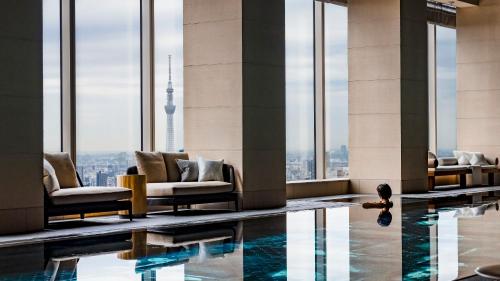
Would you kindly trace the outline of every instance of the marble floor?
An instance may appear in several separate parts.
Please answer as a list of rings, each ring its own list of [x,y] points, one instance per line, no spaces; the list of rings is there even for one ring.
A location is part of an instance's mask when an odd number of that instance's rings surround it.
[[[342,195],[288,200],[286,207],[274,209],[262,210],[247,210],[239,212],[235,212],[220,210],[196,210],[180,212],[178,216],[173,216],[171,212],[161,212],[149,214],[147,218],[138,218],[131,222],[126,219],[121,219],[117,216],[113,216],[86,218],[85,220],[75,220],[63,221],[51,223],[50,228],[39,232],[15,235],[6,235],[0,236],[0,247],[16,245],[81,237],[88,237],[98,235],[109,234],[160,226],[171,227],[195,225],[248,219],[278,215],[290,212],[328,208],[336,208],[359,204],[355,202],[354,198],[371,197],[373,195],[354,194],[356,195]],[[463,195],[480,195],[484,193],[496,192],[500,192],[500,186],[494,187],[484,187],[431,192],[423,194],[407,194],[400,196],[392,196],[395,198],[404,198],[425,199],[455,197]]]

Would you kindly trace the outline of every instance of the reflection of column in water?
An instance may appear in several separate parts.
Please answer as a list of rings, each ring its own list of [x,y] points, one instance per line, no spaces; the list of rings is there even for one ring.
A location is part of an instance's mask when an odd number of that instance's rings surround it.
[[[437,226],[438,242],[438,280],[455,280],[458,276],[458,223],[457,218],[454,217],[456,211],[448,211],[444,212],[439,212],[439,217]]]
[[[326,253],[327,269],[327,280],[344,281],[350,280],[350,242],[349,215],[350,207],[343,207],[341,208],[336,208],[326,209],[326,239],[327,243],[326,247],[327,251]]]

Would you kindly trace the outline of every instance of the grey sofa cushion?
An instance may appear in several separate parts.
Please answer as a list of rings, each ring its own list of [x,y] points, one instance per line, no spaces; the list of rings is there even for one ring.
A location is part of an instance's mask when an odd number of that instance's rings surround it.
[[[50,199],[54,205],[62,205],[84,203],[104,202],[122,200],[131,198],[133,192],[129,189],[120,187],[80,187],[74,188],[61,189],[50,194]]]
[[[198,165],[197,161],[178,159],[176,159],[177,164],[180,171],[181,177],[181,182],[194,182],[198,181]]]
[[[220,160],[214,161],[210,160],[206,160],[200,157],[199,159],[198,157],[198,167],[199,171],[198,180],[199,182],[212,181],[224,181],[223,174],[223,168],[224,160]]]
[[[43,161],[43,184],[48,194],[52,194],[51,193],[60,189],[60,187],[59,183],[57,179],[56,173],[54,169],[50,163],[45,159]]]
[[[212,181],[208,182],[177,182],[155,183],[147,183],[147,197],[156,197],[186,195],[199,195],[220,193],[229,192],[233,191],[232,184],[226,182],[218,181]]]
[[[458,165],[458,161],[457,158],[453,157],[443,157],[438,159],[438,165],[441,166],[447,166]]]
[[[163,157],[162,152],[148,152],[136,151],[135,154],[137,165],[138,170],[139,174],[143,174],[146,175],[147,181],[148,183],[157,182],[167,182],[167,171]]]

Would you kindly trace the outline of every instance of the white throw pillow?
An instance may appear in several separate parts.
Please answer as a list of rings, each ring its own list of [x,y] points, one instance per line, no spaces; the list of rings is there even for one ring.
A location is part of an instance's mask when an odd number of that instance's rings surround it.
[[[210,161],[212,160],[206,160],[200,157],[198,159],[198,180],[199,182],[208,181],[224,181],[223,174],[223,168],[224,160]]]
[[[482,153],[473,153],[470,162],[470,164],[476,166],[482,166],[489,165],[488,161],[486,159]]]
[[[51,193],[60,189],[60,185],[59,183],[56,175],[55,170],[51,164],[45,159],[43,159],[43,184],[48,194],[52,194]]]
[[[461,158],[458,158],[458,164],[461,165],[470,165],[470,162],[468,158],[463,154],[459,157]]]

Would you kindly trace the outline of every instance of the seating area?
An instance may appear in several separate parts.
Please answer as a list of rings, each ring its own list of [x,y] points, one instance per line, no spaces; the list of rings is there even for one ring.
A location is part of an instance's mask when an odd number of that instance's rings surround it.
[[[436,177],[453,176],[457,176],[460,189],[469,186],[479,186],[483,185],[483,175],[487,176],[487,186],[494,186],[495,174],[499,172],[498,166],[499,162],[498,158],[491,158],[485,157],[483,153],[478,152],[454,151],[454,157],[442,157],[438,158],[434,153],[430,152],[428,154],[428,185],[429,191],[434,190],[436,186]],[[467,175],[470,175],[469,180],[469,184],[467,181]]]
[[[50,154],[46,153],[44,161],[44,171],[43,178],[45,209],[44,216],[45,226],[48,226],[49,218],[54,216],[79,215],[82,220],[87,213],[93,213],[126,210],[131,221],[132,219],[132,202],[129,200],[132,196],[132,190],[121,187],[107,187],[100,186],[84,187],[72,161],[68,153],[60,153]]]
[[[131,175],[138,174],[142,174],[146,175],[147,181],[147,199],[148,205],[152,206],[163,205],[172,206],[176,214],[179,205],[186,205],[189,209],[192,204],[198,204],[222,202],[234,202],[234,207],[237,212],[238,208],[238,195],[236,191],[235,176],[234,169],[231,165],[225,164],[221,161],[206,161],[202,159],[195,161],[190,161],[187,153],[136,152],[136,158],[138,166],[129,167],[127,174]],[[205,163],[212,164],[211,171],[206,170]]]

